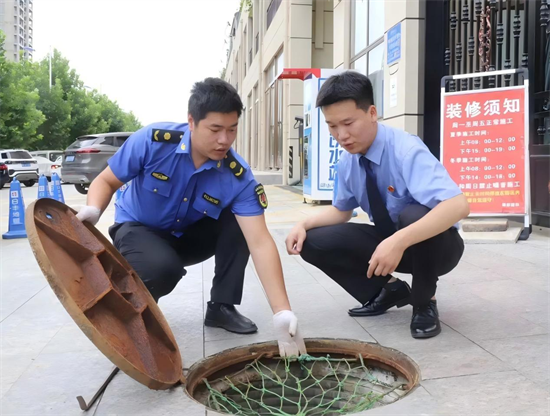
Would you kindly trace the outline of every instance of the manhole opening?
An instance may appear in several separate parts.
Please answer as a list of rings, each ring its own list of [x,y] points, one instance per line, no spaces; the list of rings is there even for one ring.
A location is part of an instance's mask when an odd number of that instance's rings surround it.
[[[187,390],[192,397],[209,408],[221,413],[248,416],[264,415],[277,416],[299,415],[306,416],[332,416],[352,414],[393,403],[409,393],[418,380],[418,375],[416,371],[412,378],[408,369],[402,370],[403,355],[399,353],[394,365],[384,357],[380,360],[372,355],[365,357],[361,352],[344,354],[335,352],[334,348],[329,354],[317,351],[299,359],[282,359],[273,352],[263,351],[255,351],[245,360],[234,364],[229,359],[223,368],[218,368],[209,374],[200,371],[209,367],[207,358],[198,372],[203,374],[198,377],[192,372],[198,370],[192,368],[189,375]],[[413,362],[410,369],[416,370]]]

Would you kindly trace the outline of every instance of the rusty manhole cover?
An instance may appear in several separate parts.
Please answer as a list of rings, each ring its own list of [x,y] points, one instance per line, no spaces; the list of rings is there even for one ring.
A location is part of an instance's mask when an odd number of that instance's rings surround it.
[[[160,310],[146,288],[133,269],[105,237],[93,226],[80,222],[69,207],[52,199],[40,199],[29,205],[26,214],[26,224],[29,241],[38,263],[53,290],[67,311],[92,342],[120,369],[136,380],[153,389],[167,389],[182,379],[182,361],[179,349],[169,326]]]
[[[411,392],[419,384],[420,374],[418,366],[409,358],[398,351],[375,344],[355,340],[333,339],[307,339],[306,344],[310,356],[300,360],[281,360],[278,356],[278,348],[275,342],[257,344],[231,349],[209,357],[193,365],[187,376],[186,392],[194,399],[211,409],[222,413],[251,416],[261,415],[280,416],[294,415],[311,416],[332,416],[350,414],[393,403]]]

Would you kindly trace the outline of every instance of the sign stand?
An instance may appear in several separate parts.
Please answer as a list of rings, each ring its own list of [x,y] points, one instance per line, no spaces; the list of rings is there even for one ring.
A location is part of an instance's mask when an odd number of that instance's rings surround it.
[[[524,226],[519,239],[526,240],[529,236],[531,229],[530,169],[529,160],[529,84],[527,71],[522,69],[513,69],[442,77],[441,85],[441,162],[468,199],[471,209],[470,217],[523,217]],[[454,92],[446,92],[447,81],[454,80],[521,74],[524,85],[505,87],[478,89]]]

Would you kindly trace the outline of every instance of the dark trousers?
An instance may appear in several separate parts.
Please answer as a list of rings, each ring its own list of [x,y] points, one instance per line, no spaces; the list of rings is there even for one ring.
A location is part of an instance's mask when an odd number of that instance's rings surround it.
[[[327,226],[309,230],[300,255],[304,260],[320,269],[360,302],[364,304],[376,296],[392,276],[373,276],[370,280],[366,275],[369,265],[368,263],[374,252],[383,239],[372,225],[364,224],[347,223],[331,226]],[[438,235],[410,247],[405,252],[396,272],[412,274],[412,305],[417,306],[426,304],[435,295],[438,277],[450,272],[458,263],[464,251],[464,243],[457,230],[454,227]],[[410,205],[403,210],[399,217],[398,228],[401,229],[415,222],[428,213],[429,209],[421,205]]]
[[[211,291],[211,301],[230,304],[241,304],[245,270],[249,257],[249,251],[246,241],[233,213],[228,208],[221,212],[218,220],[207,217],[188,227],[179,239],[169,232],[152,229],[138,222],[128,222],[114,225],[109,229],[109,233],[117,249],[126,259],[134,269],[156,300],[172,291],[186,272],[184,268],[201,262],[215,255],[215,274]]]

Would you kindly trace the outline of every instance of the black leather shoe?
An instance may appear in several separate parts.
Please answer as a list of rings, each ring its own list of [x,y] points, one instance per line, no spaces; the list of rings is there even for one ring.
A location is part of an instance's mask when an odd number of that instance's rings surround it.
[[[426,305],[413,308],[413,315],[410,326],[412,338],[430,338],[436,336],[441,332],[441,328],[438,314],[437,303],[435,300],[430,300],[430,302]]]
[[[395,282],[387,284],[382,288],[379,294],[369,301],[363,306],[350,309],[348,312],[350,316],[374,316],[382,314],[392,307],[396,306],[399,308],[409,304],[411,291],[410,287],[406,282],[399,280]]]
[[[220,303],[208,302],[208,303],[204,325],[210,327],[219,327],[228,331],[240,334],[249,334],[257,332],[257,327],[252,321],[241,314],[237,311],[234,305]]]

